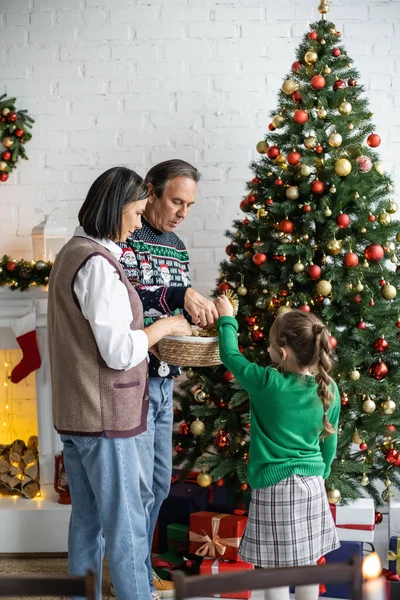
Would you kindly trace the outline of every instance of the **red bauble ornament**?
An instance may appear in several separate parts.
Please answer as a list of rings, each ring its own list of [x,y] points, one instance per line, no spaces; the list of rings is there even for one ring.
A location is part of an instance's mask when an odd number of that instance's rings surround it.
[[[226,281],[224,281],[220,283],[217,288],[218,290],[218,292],[223,293],[233,288],[232,287],[227,281]]]
[[[386,281],[384,279],[380,279],[379,281],[379,285],[382,287],[386,285]]]
[[[246,250],[250,250],[248,249],[252,248],[252,243],[248,241],[244,244],[244,249]]]
[[[250,423],[251,422],[247,422],[245,425],[245,427],[248,431],[249,430],[251,426]]]
[[[267,156],[272,160],[276,159],[280,154],[280,151],[278,147],[276,146],[270,146],[267,151]]]
[[[332,51],[332,56],[335,57],[339,57],[341,54],[341,52],[339,48],[333,48]]]
[[[253,315],[249,315],[245,318],[246,324],[249,327],[253,327],[257,322],[257,317]]]
[[[362,321],[360,321],[357,326],[357,328],[362,329],[360,330],[365,330],[366,328],[366,322]]]
[[[295,151],[291,151],[293,152],[288,153],[287,157],[287,161],[289,165],[294,166],[298,165],[300,163],[301,159],[301,154]]]
[[[320,90],[324,88],[326,84],[326,81],[324,77],[320,75],[316,75],[311,79],[311,83],[312,87],[316,90]]]
[[[273,254],[273,260],[283,263],[286,262],[286,257],[285,255]]]
[[[307,304],[305,304],[301,306],[298,308],[304,312],[310,312],[310,306]]]
[[[16,261],[8,261],[6,264],[6,270],[9,272],[13,272],[15,269],[17,264]]]
[[[263,332],[260,330],[253,330],[251,333],[251,337],[252,341],[257,342],[261,342],[264,338],[265,337]]]
[[[381,353],[385,352],[388,348],[388,342],[383,337],[376,340],[373,345],[376,352]]]
[[[373,214],[370,214],[368,218],[369,221],[371,222],[375,222],[376,218]]]
[[[229,444],[229,433],[224,429],[219,429],[214,439],[214,444],[219,448],[226,448]]]
[[[400,455],[398,451],[396,449],[392,448],[388,450],[385,455],[385,460],[389,463],[394,464],[398,459]]]
[[[217,487],[223,487],[224,485],[224,479],[220,479],[215,482]]]
[[[266,205],[270,206],[273,205],[273,200],[272,198],[268,198],[266,201]]]
[[[256,197],[256,196],[252,194],[248,196],[247,199],[250,203],[254,204],[255,203],[257,198]]]
[[[379,135],[377,134],[370,134],[367,139],[367,143],[369,146],[374,148],[379,146],[381,142],[381,139]]]
[[[372,308],[375,304],[374,300],[372,298],[369,303],[369,304]]]
[[[362,442],[359,446],[360,450],[363,451],[367,450],[368,449],[368,445],[364,442]]]
[[[183,452],[184,450],[184,448],[179,444],[177,445],[176,445],[174,449],[177,454],[178,452],[178,454]]]
[[[377,511],[375,513],[375,525],[378,525],[382,523],[383,517],[382,513],[381,513]]]
[[[308,114],[306,111],[302,110],[296,110],[293,116],[294,121],[298,124],[302,125],[306,123],[308,119]]]
[[[24,134],[24,130],[19,128],[17,128],[16,130],[15,128],[14,135],[17,137],[22,138],[23,134]]]
[[[337,339],[333,336],[329,336],[329,343],[331,347],[331,348],[335,349],[337,346]]]
[[[11,153],[8,151],[4,151],[1,156],[4,161],[7,161],[11,159]]]
[[[308,33],[308,39],[311,40],[316,40],[318,39],[318,35],[316,31],[312,31]]]
[[[399,319],[396,323],[396,327],[399,328],[400,328],[400,321]]]
[[[342,393],[340,397],[341,401],[341,405],[345,406],[349,403],[349,399],[346,393]]]
[[[381,245],[377,244],[370,244],[365,248],[364,253],[364,257],[370,262],[379,262],[384,256],[384,250]]]
[[[352,299],[353,302],[356,303],[360,303],[362,302],[362,298],[360,294],[356,294]]]
[[[312,264],[307,268],[307,273],[310,279],[312,280],[316,280],[320,278],[321,274],[321,269],[318,265]]]
[[[226,247],[225,251],[228,256],[230,256],[234,254],[237,254],[238,250],[238,248],[237,246],[233,244],[230,244]]]
[[[275,132],[276,128],[271,122],[268,126],[268,129],[273,132],[274,130]]]
[[[6,172],[2,171],[0,174],[0,181],[4,182],[7,181],[8,177],[9,177],[7,172],[6,174]]]
[[[299,61],[295,61],[292,65],[291,69],[296,72],[297,71],[301,70],[302,66],[302,63]]]
[[[237,255],[234,255],[230,256],[229,260],[231,261],[229,262],[236,262],[238,258]]]
[[[254,254],[253,258],[252,258],[254,265],[255,263],[258,267],[267,261],[267,256],[263,253],[257,252],[259,253]]]
[[[350,217],[346,214],[344,213],[340,213],[342,214],[339,214],[336,220],[337,224],[339,228],[345,228],[349,226],[351,221],[350,222]]]
[[[316,179],[312,182],[311,186],[311,190],[313,194],[322,194],[324,191],[325,187],[323,182],[317,179]]]
[[[285,219],[281,221],[279,225],[279,229],[280,231],[285,233],[289,233],[293,232],[294,228],[294,223],[288,219]]]
[[[293,101],[297,103],[298,103],[302,102],[302,98],[301,94],[297,89],[291,96]]]
[[[248,488],[248,484],[246,483],[242,483],[241,485],[241,489],[244,491],[246,491]]]
[[[317,145],[315,149],[315,152],[319,154],[323,153],[323,149],[322,145]]]
[[[275,184],[279,186],[282,186],[283,184],[283,180],[281,178],[277,178],[279,179],[276,179]]]
[[[392,424],[386,426],[389,431],[393,433],[394,432],[396,431],[396,426]]]
[[[372,364],[369,370],[369,375],[379,381],[383,380],[388,374],[389,370],[388,366],[382,361],[380,359],[379,361]]]
[[[225,371],[223,378],[226,382],[230,382],[230,381],[234,380],[235,376],[230,372],[229,371]]]
[[[252,208],[252,204],[247,200],[249,199],[243,199],[240,203],[240,209],[244,212],[250,212]]]
[[[190,430],[188,424],[186,423],[182,423],[179,427],[179,434],[184,435],[188,435]]]
[[[334,91],[336,91],[340,89],[344,89],[346,86],[346,82],[343,80],[339,79],[334,82],[333,87]]]
[[[261,183],[260,182],[261,180],[257,177],[255,177],[250,181],[255,184]]]
[[[349,252],[344,255],[343,260],[344,265],[349,268],[352,268],[358,265],[358,257],[355,253],[351,252]]]
[[[303,210],[306,214],[307,213],[311,212],[312,208],[311,210],[311,205],[309,203],[305,203],[304,208],[303,206]]]
[[[246,226],[250,223],[249,218],[248,220],[247,218],[243,220],[242,223]]]
[[[17,120],[18,116],[16,112],[12,111],[8,113],[6,118],[8,122],[15,122]]]
[[[264,244],[264,242],[262,240],[258,239],[253,243],[253,248],[257,248],[263,246]]]
[[[348,85],[351,87],[353,87],[357,85],[357,83],[355,79],[351,79],[348,81]]]

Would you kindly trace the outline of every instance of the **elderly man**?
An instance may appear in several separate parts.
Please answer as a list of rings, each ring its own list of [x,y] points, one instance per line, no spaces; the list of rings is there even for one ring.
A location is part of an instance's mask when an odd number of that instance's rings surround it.
[[[156,165],[147,173],[146,180],[151,195],[144,214],[142,230],[137,230],[123,245],[121,263],[130,281],[136,285],[145,286],[151,290],[162,286],[166,288],[164,314],[169,314],[177,309],[186,310],[195,324],[205,327],[213,325],[218,317],[214,304],[190,287],[189,258],[185,245],[174,231],[186,217],[195,200],[200,174],[191,164],[181,160],[169,160]],[[155,599],[175,596],[173,583],[158,579],[152,569],[150,556],[152,539],[161,504],[169,493],[172,463],[173,379],[181,373],[179,368],[160,361],[154,354],[150,354],[149,377],[149,390],[150,400],[147,427],[147,431],[136,437],[141,474],[141,493],[147,521],[149,549],[147,563],[152,591]],[[159,304],[151,301],[152,294],[145,294],[142,298],[145,320],[147,324],[160,317]]]

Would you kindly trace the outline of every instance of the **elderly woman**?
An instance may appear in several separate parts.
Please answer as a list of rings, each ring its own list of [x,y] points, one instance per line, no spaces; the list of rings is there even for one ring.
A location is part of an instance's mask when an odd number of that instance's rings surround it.
[[[148,188],[136,173],[126,168],[114,168],[105,172],[93,183],[79,213],[80,226],[55,259],[49,283],[49,339],[53,400],[53,419],[64,445],[64,459],[72,501],[72,509],[68,544],[70,573],[80,575],[90,568],[97,573],[97,598],[101,599],[101,574],[105,543],[110,571],[118,600],[152,600],[145,561],[147,557],[147,535],[143,505],[140,495],[139,460],[135,437],[146,430],[148,407],[148,349],[166,335],[187,335],[191,328],[182,315],[161,320],[144,329],[142,303],[119,263],[121,250],[116,243],[141,228],[141,217],[148,201]]]

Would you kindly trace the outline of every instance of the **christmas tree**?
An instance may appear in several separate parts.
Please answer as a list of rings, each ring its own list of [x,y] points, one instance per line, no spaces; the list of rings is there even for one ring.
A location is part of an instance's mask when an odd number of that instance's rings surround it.
[[[232,239],[226,249],[228,260],[222,262],[215,294],[234,289],[240,297],[239,320],[239,348],[248,359],[262,365],[269,365],[268,333],[276,315],[295,308],[316,313],[327,325],[336,354],[332,375],[340,387],[342,405],[337,456],[326,484],[329,500],[334,503],[360,497],[360,487],[380,505],[392,495],[391,486],[399,488],[400,442],[396,429],[400,424],[399,412],[396,406],[400,382],[400,301],[397,292],[399,281],[396,254],[399,250],[400,232],[391,215],[398,210],[391,196],[392,181],[385,172],[376,150],[381,141],[374,128],[358,73],[340,40],[341,35],[325,17],[330,7],[323,0],[319,7],[322,18],[310,26],[297,51],[297,59],[284,79],[265,139],[256,145],[261,158],[252,164],[254,178],[247,184],[248,192],[239,205],[246,218],[234,222],[234,231],[226,233]],[[249,396],[222,365],[215,368],[190,369],[177,397],[181,405],[174,416],[179,428],[175,435],[176,464],[201,469],[199,484],[206,486],[214,482],[231,486],[239,500],[248,488],[246,478],[250,433]],[[380,494],[376,485],[380,479],[387,488]]]

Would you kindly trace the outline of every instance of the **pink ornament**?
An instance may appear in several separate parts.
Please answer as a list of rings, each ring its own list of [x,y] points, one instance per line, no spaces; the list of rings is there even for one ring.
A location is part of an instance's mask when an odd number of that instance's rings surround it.
[[[369,172],[372,168],[372,162],[370,158],[368,156],[362,155],[357,158],[356,161],[359,167],[360,172],[365,173]]]

